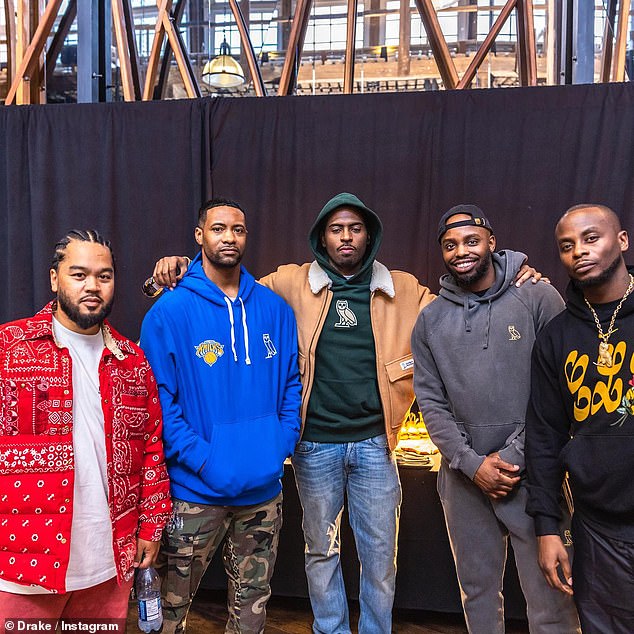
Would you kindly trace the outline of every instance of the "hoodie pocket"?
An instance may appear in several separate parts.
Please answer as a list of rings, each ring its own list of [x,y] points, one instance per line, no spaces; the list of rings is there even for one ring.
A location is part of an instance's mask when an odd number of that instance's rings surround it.
[[[493,422],[463,423],[464,429],[471,440],[471,447],[477,453],[484,456],[500,450],[511,442],[513,438],[520,434],[523,428],[523,422],[512,421],[503,423]]]
[[[467,444],[471,449],[472,447],[472,440],[470,435],[466,428],[466,427],[465,423],[460,422],[456,421],[456,426],[461,434],[465,439]]]
[[[238,498],[251,492],[274,484],[283,474],[283,464],[288,452],[281,424],[276,413],[257,418],[228,424],[218,424],[214,426],[212,452],[200,473],[200,478],[206,487],[211,497]]]

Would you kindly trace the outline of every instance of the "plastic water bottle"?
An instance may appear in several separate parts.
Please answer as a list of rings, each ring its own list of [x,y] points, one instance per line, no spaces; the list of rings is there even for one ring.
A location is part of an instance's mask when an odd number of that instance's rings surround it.
[[[136,585],[136,592],[138,604],[138,626],[141,631],[148,633],[154,630],[158,631],[161,627],[163,623],[160,588],[161,584],[160,578],[153,567],[137,570]]]

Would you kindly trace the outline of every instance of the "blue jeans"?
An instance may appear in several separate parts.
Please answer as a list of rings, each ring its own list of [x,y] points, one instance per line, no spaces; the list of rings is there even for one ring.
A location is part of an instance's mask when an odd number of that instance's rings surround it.
[[[361,568],[359,601],[360,605],[359,634],[389,634],[391,629],[396,570],[396,551],[401,498],[401,489],[395,458],[388,448],[386,436],[382,435],[367,440],[345,443],[300,442],[292,459],[298,491],[303,510],[303,529],[306,543],[305,566],[314,621],[312,630],[317,634],[350,634],[347,600],[340,560],[340,522],[344,506],[344,493],[348,501],[348,513],[355,540]]]

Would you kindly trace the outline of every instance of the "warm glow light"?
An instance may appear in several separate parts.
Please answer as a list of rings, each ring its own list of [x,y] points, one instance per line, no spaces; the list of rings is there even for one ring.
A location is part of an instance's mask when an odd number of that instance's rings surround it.
[[[244,72],[239,63],[231,56],[229,46],[225,40],[220,47],[220,54],[212,60],[208,61],[203,68],[202,79],[208,85],[219,88],[231,88],[239,86],[245,83],[245,77]]]

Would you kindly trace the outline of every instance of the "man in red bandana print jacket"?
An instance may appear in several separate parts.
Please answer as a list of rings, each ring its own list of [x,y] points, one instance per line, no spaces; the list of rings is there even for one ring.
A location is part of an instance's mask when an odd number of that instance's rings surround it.
[[[152,565],[163,529],[170,515],[169,483],[163,457],[161,411],[154,377],[141,349],[119,334],[105,321],[114,296],[114,262],[109,243],[94,231],[72,231],[57,244],[50,281],[57,298],[34,316],[0,326],[0,626],[5,618],[125,618],[134,569]]]

